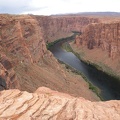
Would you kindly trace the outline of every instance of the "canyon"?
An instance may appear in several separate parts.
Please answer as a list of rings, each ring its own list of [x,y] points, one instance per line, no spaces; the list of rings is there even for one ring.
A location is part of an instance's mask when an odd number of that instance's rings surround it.
[[[39,87],[42,86],[48,87],[54,90],[59,90],[57,91],[68,93],[74,96],[81,96],[93,101],[95,100],[99,100],[99,99],[93,92],[89,90],[89,86],[88,85],[83,79],[83,78],[77,75],[73,75],[73,73],[65,69],[64,65],[60,65],[56,59],[54,57],[51,52],[46,49],[46,45],[47,41],[51,42],[51,39],[45,39],[46,37],[51,35],[52,31],[51,32],[52,26],[53,26],[53,33],[56,34],[58,30],[62,32],[66,32],[59,27],[58,26],[56,31],[56,28],[57,24],[59,25],[57,21],[57,17],[52,19],[48,17],[41,16],[19,15],[14,16],[12,15],[0,15],[0,52],[1,56],[0,59],[1,69],[0,73],[1,81],[0,87],[1,85],[1,90],[6,89],[14,89],[16,88],[24,91],[33,92]],[[69,19],[69,21],[74,22],[72,18],[70,21],[70,17],[64,18],[63,16],[63,21],[61,17],[60,16],[61,20],[60,26],[63,22],[64,29],[67,30],[66,36],[67,35],[69,35],[68,32],[70,33],[71,28],[68,26],[70,25],[64,26]],[[86,21],[82,23],[80,19],[81,24],[88,24],[90,20],[90,22],[94,22],[97,20],[86,18]],[[50,24],[55,21],[55,26],[52,25]],[[76,29],[77,29],[81,26],[76,25]],[[59,36],[52,36],[57,38],[58,40]],[[76,22],[78,20],[78,16],[77,18]],[[50,28],[46,28],[46,27],[46,26]],[[84,90],[86,87],[86,91]]]
[[[76,51],[80,51],[81,56],[81,50],[79,49],[85,50],[83,56],[84,60],[91,59],[94,63],[94,59],[103,61],[104,64],[110,65],[109,67],[113,69],[115,72],[119,73],[119,47],[120,31],[119,18],[102,18],[87,16],[72,15],[58,16],[45,16],[23,15],[15,15],[1,14],[0,17],[0,90],[4,90],[0,92],[0,120],[11,119],[50,119],[77,119],[98,119],[119,120],[120,114],[120,101],[115,100],[106,102],[94,102],[96,101],[100,101],[99,97],[89,89],[89,85],[84,80],[82,77],[73,73],[70,70],[66,69],[65,65],[61,65],[55,58],[51,52],[46,48],[46,44],[47,44],[61,38],[64,38],[72,35],[72,32],[79,32],[83,34],[75,37],[75,43],[70,43],[72,47]],[[38,88],[43,86],[48,88]],[[87,57],[84,56],[86,54]]]

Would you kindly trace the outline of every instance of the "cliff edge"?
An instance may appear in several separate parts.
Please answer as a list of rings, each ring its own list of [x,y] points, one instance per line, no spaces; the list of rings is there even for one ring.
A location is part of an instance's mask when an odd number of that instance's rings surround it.
[[[13,119],[22,120],[69,120],[115,120],[119,120],[120,116],[120,101],[115,101],[117,100],[112,101],[102,102],[93,102],[86,100],[83,98],[76,98],[71,96],[67,94],[65,94],[55,91],[51,90],[47,88],[41,87],[34,93],[29,93],[24,91],[22,92],[18,90],[9,90],[0,92],[0,120],[9,120],[7,119],[15,120]]]

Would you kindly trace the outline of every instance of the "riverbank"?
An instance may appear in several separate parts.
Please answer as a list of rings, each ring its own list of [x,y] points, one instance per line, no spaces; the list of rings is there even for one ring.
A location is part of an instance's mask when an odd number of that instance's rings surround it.
[[[54,41],[46,44],[47,49],[48,49],[55,44],[61,41],[66,40],[70,40],[74,39],[76,35],[80,35],[81,33],[82,32],[72,31],[72,35],[70,35],[66,37],[61,38]]]
[[[46,44],[47,49],[48,49],[55,44],[61,41],[68,39],[73,39],[76,35],[76,33],[71,34],[73,35],[63,38],[61,38],[52,42]]]
[[[75,74],[75,75],[79,75],[88,83],[89,87],[90,91],[91,90],[99,97],[101,101],[105,101],[104,100],[100,94],[100,92],[101,92],[99,88],[93,85],[82,72],[77,70],[71,66],[59,60],[58,61],[58,62],[65,65],[65,68],[71,70],[69,71]]]
[[[98,88],[99,88],[100,92],[99,95],[105,100],[119,100],[120,98],[120,81],[117,79],[105,73],[105,72],[98,69],[96,69],[96,67],[91,64],[84,61],[81,61],[79,57],[82,57],[78,55],[80,54],[74,54],[77,52],[74,52],[70,45],[68,43],[74,40],[75,39],[65,39],[61,41],[60,41],[52,46],[49,50],[53,53],[56,58],[68,65],[71,66],[78,71],[81,71],[88,80],[88,81],[93,84],[92,85]],[[88,88],[90,88],[89,86]],[[92,87],[91,89],[93,89]],[[65,49],[67,50],[64,50]],[[83,54],[84,56],[84,53]]]
[[[65,68],[70,70],[73,74],[78,75],[82,77],[84,81],[88,83],[88,89],[97,95],[100,99],[100,100],[104,100],[100,94],[101,90],[100,92],[100,89],[92,84],[83,73],[77,70],[71,66],[63,62],[58,59],[58,62],[65,65]],[[47,47],[48,49],[57,43],[65,40],[69,40],[70,41],[71,39],[72,41],[75,35],[74,33],[73,35],[65,38],[62,38],[53,42],[48,44]]]
[[[101,58],[100,60],[96,57],[93,57],[96,56],[98,55],[99,57],[100,50],[93,50],[96,51],[96,53],[96,55],[94,51],[93,55],[94,53],[95,55],[93,56],[91,53],[92,53],[92,50],[91,51],[89,50],[86,49],[88,48],[78,47],[74,44],[74,41],[71,42],[68,44],[67,49],[69,49],[69,51],[73,52],[81,61],[87,64],[92,66],[93,67],[94,67],[98,70],[103,72],[108,75],[114,78],[115,79],[119,80],[120,82],[120,76],[118,71],[118,73],[109,66],[102,61],[105,61]],[[111,66],[112,66],[114,65],[114,62],[113,65],[112,65],[112,63],[111,62]],[[107,61],[110,61],[110,57],[109,60]],[[103,50],[102,52],[104,52]]]

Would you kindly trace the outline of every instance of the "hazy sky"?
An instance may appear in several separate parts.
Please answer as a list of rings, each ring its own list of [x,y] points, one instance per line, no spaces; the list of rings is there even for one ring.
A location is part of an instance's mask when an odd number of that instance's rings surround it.
[[[120,12],[120,0],[0,0],[0,13],[18,14],[31,14],[46,15],[55,14],[66,13],[70,13],[87,12],[100,12],[105,11]]]

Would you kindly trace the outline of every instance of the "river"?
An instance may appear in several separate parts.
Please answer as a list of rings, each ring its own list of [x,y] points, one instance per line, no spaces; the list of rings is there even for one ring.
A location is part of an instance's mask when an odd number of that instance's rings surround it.
[[[79,71],[83,73],[90,82],[95,86],[99,88],[101,92],[100,91],[100,95],[105,101],[108,100],[120,100],[120,81],[108,75],[103,72],[98,70],[94,67],[92,67],[92,66],[85,63],[84,63],[77,58],[77,56],[76,56],[71,52],[67,52],[66,50],[62,49],[62,44],[65,42],[71,41],[67,39],[65,39],[63,40],[58,42],[49,48],[49,49],[53,54],[56,58],[72,67]]]

